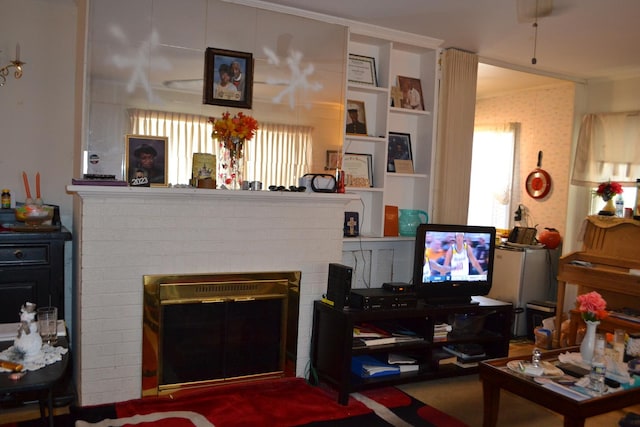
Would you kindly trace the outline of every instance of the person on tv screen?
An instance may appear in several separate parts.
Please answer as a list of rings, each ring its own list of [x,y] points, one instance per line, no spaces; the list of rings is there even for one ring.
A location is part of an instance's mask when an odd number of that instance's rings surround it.
[[[483,269],[475,256],[471,247],[465,240],[465,233],[455,233],[455,243],[449,248],[445,257],[445,261],[444,266],[451,266],[451,275],[452,279],[469,277],[470,268],[469,264],[470,262],[480,275],[485,274]]]
[[[474,254],[479,263],[484,271],[486,271],[489,260],[489,249],[484,237],[479,236],[477,245],[474,249]]]

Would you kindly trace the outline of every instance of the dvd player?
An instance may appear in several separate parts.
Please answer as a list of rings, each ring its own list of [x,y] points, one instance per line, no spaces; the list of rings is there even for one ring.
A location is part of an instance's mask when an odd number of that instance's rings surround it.
[[[417,307],[417,297],[415,293],[405,292],[401,293],[388,291],[381,288],[352,289],[350,295],[350,308],[354,309],[371,310],[399,309],[412,308]]]

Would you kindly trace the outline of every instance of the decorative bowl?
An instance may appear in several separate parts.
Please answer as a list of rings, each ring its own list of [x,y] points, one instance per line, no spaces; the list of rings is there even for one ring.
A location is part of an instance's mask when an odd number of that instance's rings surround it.
[[[32,226],[36,226],[41,225],[45,222],[51,220],[53,216],[53,208],[48,206],[27,205],[23,205],[15,208],[15,216],[17,221],[23,222],[27,225]]]

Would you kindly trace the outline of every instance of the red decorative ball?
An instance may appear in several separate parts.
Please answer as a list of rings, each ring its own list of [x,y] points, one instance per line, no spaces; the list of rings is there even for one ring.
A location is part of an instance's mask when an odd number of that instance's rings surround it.
[[[545,228],[545,230],[541,232],[537,239],[541,243],[545,245],[548,249],[554,249],[558,247],[562,241],[560,234],[555,228]]]

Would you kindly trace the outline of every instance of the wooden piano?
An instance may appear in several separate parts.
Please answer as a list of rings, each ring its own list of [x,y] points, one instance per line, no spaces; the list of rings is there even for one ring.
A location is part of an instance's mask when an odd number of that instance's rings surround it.
[[[628,307],[640,310],[640,221],[613,217],[594,215],[586,218],[583,225],[583,245],[581,251],[571,253],[560,258],[558,272],[557,305],[559,315],[564,305],[566,284],[578,285],[578,295],[594,291],[600,293],[607,302],[607,310],[617,310]],[[628,332],[640,332],[640,321],[629,321],[609,316],[600,323],[599,330],[610,332],[617,328],[624,329]],[[578,328],[582,321],[578,310],[570,310],[571,326],[568,336],[568,345],[574,345]],[[560,331],[562,316],[556,315],[556,330]],[[553,346],[559,348],[559,334],[555,335]]]

